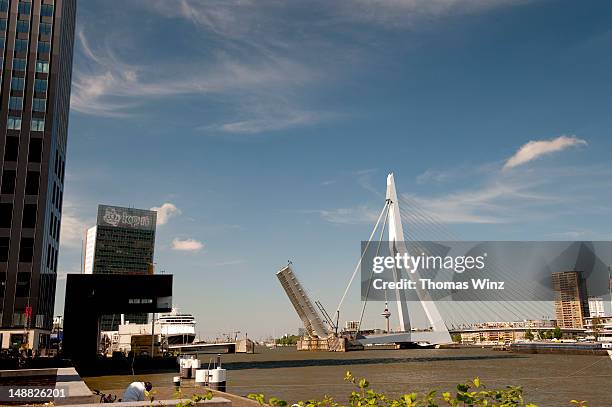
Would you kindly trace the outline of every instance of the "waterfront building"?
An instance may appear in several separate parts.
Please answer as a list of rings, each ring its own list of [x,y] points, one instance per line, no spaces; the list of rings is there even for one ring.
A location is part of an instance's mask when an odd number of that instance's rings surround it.
[[[592,339],[596,339],[603,342],[612,342],[612,316],[598,316],[594,317],[589,317],[584,319],[584,324],[586,331],[587,337],[592,337]]]
[[[580,271],[564,271],[562,272],[556,272],[552,273],[552,283],[555,294],[555,309],[557,324],[562,328],[583,328],[583,318],[588,317],[588,308],[587,293],[585,281]]]
[[[604,305],[604,303],[603,298],[599,297],[589,297],[588,300],[589,317],[601,317],[605,316]]]
[[[359,328],[360,322],[358,321],[345,321],[345,331],[348,332],[356,332]]]
[[[464,325],[458,328],[451,329],[451,334],[460,334],[462,343],[481,344],[501,344],[527,340],[527,333],[531,332],[536,340],[539,332],[546,332],[554,330],[557,325],[556,320],[524,320],[526,321],[486,322],[468,325]],[[563,330],[563,333],[568,336],[582,332],[584,330]]]
[[[63,197],[76,9],[76,0],[40,0],[16,1],[0,0],[0,89],[0,348],[25,348],[39,350],[47,349],[52,328]]]
[[[97,224],[87,230],[84,243],[84,274],[154,274],[153,265],[157,212],[148,210],[104,205],[98,205]],[[101,321],[101,329],[105,331],[116,331],[122,319],[121,315],[103,315]],[[126,314],[124,319],[137,324],[147,323],[147,314]]]

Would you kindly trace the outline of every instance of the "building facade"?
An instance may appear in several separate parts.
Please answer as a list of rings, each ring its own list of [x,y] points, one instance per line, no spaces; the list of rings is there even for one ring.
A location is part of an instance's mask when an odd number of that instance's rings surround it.
[[[589,313],[589,317],[601,317],[605,316],[604,306],[604,302],[603,298],[599,297],[589,297],[588,300]]]
[[[451,334],[456,335],[460,335],[461,343],[485,345],[499,345],[518,342],[536,340],[541,340],[544,333],[550,336],[557,326],[557,321],[553,320],[526,320],[524,321],[496,322],[487,322],[461,326],[450,330]],[[561,332],[562,338],[573,338],[584,336],[586,329],[578,328],[561,328]]]
[[[0,343],[2,348],[18,348],[41,349],[46,348],[52,326],[58,258],[64,180],[76,9],[76,0],[0,0],[0,45],[2,70],[0,80],[0,297]]]
[[[555,294],[555,310],[557,323],[560,328],[584,328],[583,318],[588,317],[589,313],[586,285],[585,281],[580,271],[565,271],[561,272],[556,272],[552,273],[552,283]]]
[[[598,316],[596,317],[589,317],[584,319],[584,323],[586,331],[587,336],[591,339],[596,340],[603,342],[612,342],[612,316]]]
[[[149,210],[103,205],[98,205],[97,224],[87,230],[84,243],[84,273],[89,274],[153,274],[154,251],[157,213]],[[121,315],[108,315],[102,317],[102,330],[107,331],[116,330],[121,321]],[[147,323],[147,314],[130,314],[123,319],[133,323]]]

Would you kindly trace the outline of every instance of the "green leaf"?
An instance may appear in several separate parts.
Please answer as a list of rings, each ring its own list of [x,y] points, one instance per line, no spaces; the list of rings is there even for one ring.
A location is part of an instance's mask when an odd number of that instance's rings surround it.
[[[469,390],[470,386],[466,384],[457,384],[457,390],[461,392],[465,392]]]
[[[275,397],[271,397],[268,401],[268,404],[271,406],[283,407],[287,406],[287,402],[286,401]]]

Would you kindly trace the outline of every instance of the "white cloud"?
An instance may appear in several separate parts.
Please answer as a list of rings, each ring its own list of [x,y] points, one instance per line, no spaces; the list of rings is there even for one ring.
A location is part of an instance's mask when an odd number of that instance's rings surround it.
[[[227,0],[194,1],[142,0],[133,5],[140,10],[155,13],[156,17],[171,20],[158,25],[176,24],[180,18],[180,27],[194,30],[193,40],[177,43],[169,53],[181,52],[188,43],[188,57],[146,59],[141,51],[151,44],[136,42],[143,38],[130,30],[147,31],[140,26],[123,24],[113,30],[101,29],[83,19],[76,34],[77,38],[71,105],[74,111],[97,116],[123,118],[137,115],[145,104],[176,96],[199,96],[214,97],[214,104],[224,103],[227,116],[199,129],[244,136],[312,125],[330,118],[329,109],[313,110],[310,95],[326,84],[337,82],[349,76],[348,67],[359,67],[374,59],[371,39],[361,25],[374,22],[408,25],[430,21],[432,17],[485,9],[516,0],[396,0],[314,1],[310,7],[316,10],[317,19],[286,17],[304,15],[301,4],[272,0]],[[351,42],[335,40],[337,30],[354,34]],[[116,21],[124,21],[121,15],[115,15]],[[156,56],[167,51],[159,48]]]
[[[560,166],[562,167],[544,168],[517,167],[514,171],[491,171],[487,173],[479,171],[467,171],[462,180],[457,178],[452,189],[448,192],[436,195],[401,194],[401,206],[409,221],[429,223],[427,216],[440,223],[504,224],[511,223],[540,222],[551,219],[563,219],[564,214],[575,213],[577,205],[586,213],[602,215],[609,212],[609,208],[601,207],[601,199],[601,182],[611,176],[611,170],[597,166],[582,166],[578,167]]]
[[[432,222],[443,224],[504,224],[547,221],[553,219],[561,219],[569,213],[575,213],[577,206],[585,213],[600,216],[610,215],[610,207],[603,204],[609,200],[609,182],[612,172],[608,167],[599,165],[581,166],[529,167],[519,167],[512,171],[500,171],[499,163],[485,163],[456,175],[451,185],[439,193],[426,194],[408,193],[400,179],[397,185],[403,217],[407,225],[407,233]],[[343,224],[364,223],[374,225],[378,215],[375,204],[363,204],[338,209],[313,211],[329,222]],[[374,178],[374,185],[384,190],[384,176]],[[382,205],[383,200],[377,201]]]
[[[214,263],[212,266],[217,267],[222,267],[229,266],[240,265],[245,263],[245,261],[241,259],[236,259],[234,260],[226,260]]]
[[[157,225],[162,225],[166,224],[169,220],[171,218],[181,215],[181,209],[177,208],[175,204],[167,202],[162,204],[162,205],[158,207],[153,207],[149,209],[157,212]]]
[[[225,123],[212,128],[225,133],[242,134],[253,134],[281,130],[302,125],[312,124],[316,123],[321,115],[315,112],[310,112],[297,110],[281,111],[274,113],[257,115],[254,117],[243,120]]]
[[[511,169],[534,160],[542,156],[561,151],[571,147],[586,145],[588,144],[585,140],[572,136],[565,136],[565,135],[549,140],[534,140],[530,141],[524,145],[511,157],[507,160],[503,167],[504,170]]]
[[[488,0],[348,0],[340,1],[330,2],[335,7],[338,18],[348,19],[352,21],[371,24],[387,29],[413,29],[430,23],[438,19],[481,13],[492,9],[516,4],[525,3],[530,0],[498,0],[494,1]]]
[[[193,239],[183,239],[175,238],[172,242],[172,249],[179,251],[186,251],[195,252],[200,251],[204,247],[203,243],[197,240]]]
[[[117,45],[107,37],[92,43],[82,27],[77,33],[77,48],[80,52],[81,59],[74,72],[71,101],[71,109],[82,113],[105,117],[130,117],[136,115],[144,105],[162,98],[189,96],[216,97],[216,102],[227,103],[227,117],[219,124],[199,128],[205,130],[211,130],[244,135],[314,124],[326,117],[323,113],[303,108],[296,91],[314,80],[313,72],[303,64],[290,56],[271,53],[258,48],[248,53],[230,51],[233,47],[212,52],[204,59],[192,58],[183,64],[165,64],[157,60],[152,64],[145,59],[129,62],[117,55]]]
[[[79,216],[75,206],[69,201],[65,200],[63,206],[63,211],[60,229],[60,243],[62,247],[73,248],[80,248],[85,236],[86,229],[94,225],[94,220],[89,221]]]
[[[401,198],[405,201],[399,205],[408,217],[416,221],[422,221],[423,213],[427,214],[440,223],[471,223],[484,224],[507,223],[516,220],[522,215],[525,219],[528,215],[521,210],[526,206],[533,205],[535,201],[548,199],[549,198],[528,192],[532,185],[524,185],[507,182],[497,182],[492,184],[486,184],[482,187],[453,192],[439,196],[431,197],[402,194]],[[420,208],[421,212],[413,211],[414,208]]]

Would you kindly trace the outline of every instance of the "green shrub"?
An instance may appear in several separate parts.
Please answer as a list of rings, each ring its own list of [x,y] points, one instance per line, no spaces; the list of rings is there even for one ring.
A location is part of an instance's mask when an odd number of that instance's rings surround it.
[[[443,406],[476,407],[538,407],[534,404],[526,402],[523,398],[522,388],[518,386],[507,386],[502,389],[488,389],[476,378],[470,382],[456,385],[456,391],[439,393],[435,389],[425,394],[411,393],[405,394],[397,398],[392,398],[370,389],[370,384],[366,379],[354,377],[351,372],[347,372],[344,380],[353,384],[358,389],[352,391],[348,399],[348,406],[353,407],[439,407]],[[300,401],[294,405],[302,407],[348,407],[334,401],[331,397],[326,396],[321,400]],[[260,405],[268,405],[278,407],[284,407],[288,405],[286,401],[275,398],[266,400],[264,394],[249,394],[247,398],[258,401]],[[570,403],[583,407],[587,407],[586,402],[573,400]]]

